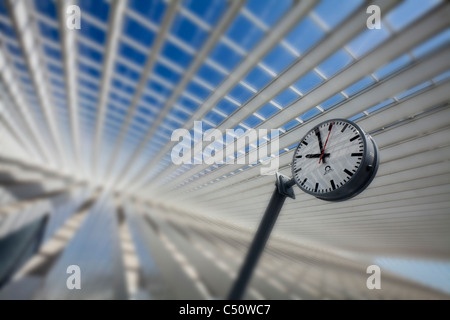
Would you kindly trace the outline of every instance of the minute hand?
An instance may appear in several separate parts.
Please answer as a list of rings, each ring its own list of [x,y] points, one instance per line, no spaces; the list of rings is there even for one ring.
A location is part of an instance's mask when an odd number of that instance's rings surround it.
[[[320,131],[321,130],[317,127],[315,130],[315,133],[318,139],[319,146],[320,150],[320,153],[324,152],[323,144],[322,141]],[[325,162],[325,157],[324,159],[324,164]],[[320,158],[320,155],[319,156]]]
[[[319,128],[315,128],[315,133],[318,139],[318,140],[320,151],[321,153],[323,150],[323,146],[321,137],[320,130]]]
[[[322,154],[321,155],[319,159],[319,164],[320,164],[324,154],[325,150],[326,147],[329,139],[332,128],[334,124],[334,120],[329,127],[329,130],[325,144],[323,148]]]

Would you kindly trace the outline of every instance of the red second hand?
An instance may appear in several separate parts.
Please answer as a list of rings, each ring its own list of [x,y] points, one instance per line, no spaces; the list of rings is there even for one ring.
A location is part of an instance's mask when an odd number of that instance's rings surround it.
[[[319,165],[321,162],[321,160],[324,154],[325,150],[325,148],[327,144],[332,128],[334,124],[334,123],[333,121],[329,129],[329,133],[328,133],[326,141],[323,147],[323,149],[321,155],[319,159]]]

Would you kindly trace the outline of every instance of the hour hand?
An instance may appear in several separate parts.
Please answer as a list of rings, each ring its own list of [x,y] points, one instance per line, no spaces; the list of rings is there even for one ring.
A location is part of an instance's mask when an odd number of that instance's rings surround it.
[[[321,156],[321,154],[308,154],[304,156],[307,158],[320,158]],[[324,153],[323,156],[323,158],[330,156],[330,153]]]

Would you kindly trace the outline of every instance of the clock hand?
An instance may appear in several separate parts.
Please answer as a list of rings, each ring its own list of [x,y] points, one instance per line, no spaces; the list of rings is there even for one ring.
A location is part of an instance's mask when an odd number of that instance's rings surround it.
[[[324,152],[328,142],[332,128],[334,124],[334,120],[330,125],[329,130],[325,144],[323,148],[323,150],[320,158],[319,159],[319,165],[321,162],[322,158],[324,154]]]
[[[320,150],[320,153],[322,153],[324,149],[323,146],[322,140],[321,137],[320,130],[317,126],[315,129],[315,133],[318,139],[319,146]],[[324,158],[324,163],[326,162]]]
[[[323,155],[321,154],[308,154],[304,156],[307,158],[319,158]],[[324,162],[325,164],[325,157],[331,156],[330,155],[330,153],[325,153],[323,154]]]

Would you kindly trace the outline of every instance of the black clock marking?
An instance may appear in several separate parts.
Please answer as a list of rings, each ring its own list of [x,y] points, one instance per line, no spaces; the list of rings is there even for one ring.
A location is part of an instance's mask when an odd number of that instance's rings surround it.
[[[348,124],[345,124],[341,131],[342,134],[344,131],[345,131],[348,126]]]
[[[344,169],[344,172],[350,176],[353,176],[353,173],[347,169]]]
[[[351,142],[359,138],[361,136],[359,135],[355,136],[354,137],[350,139],[350,143]]]

